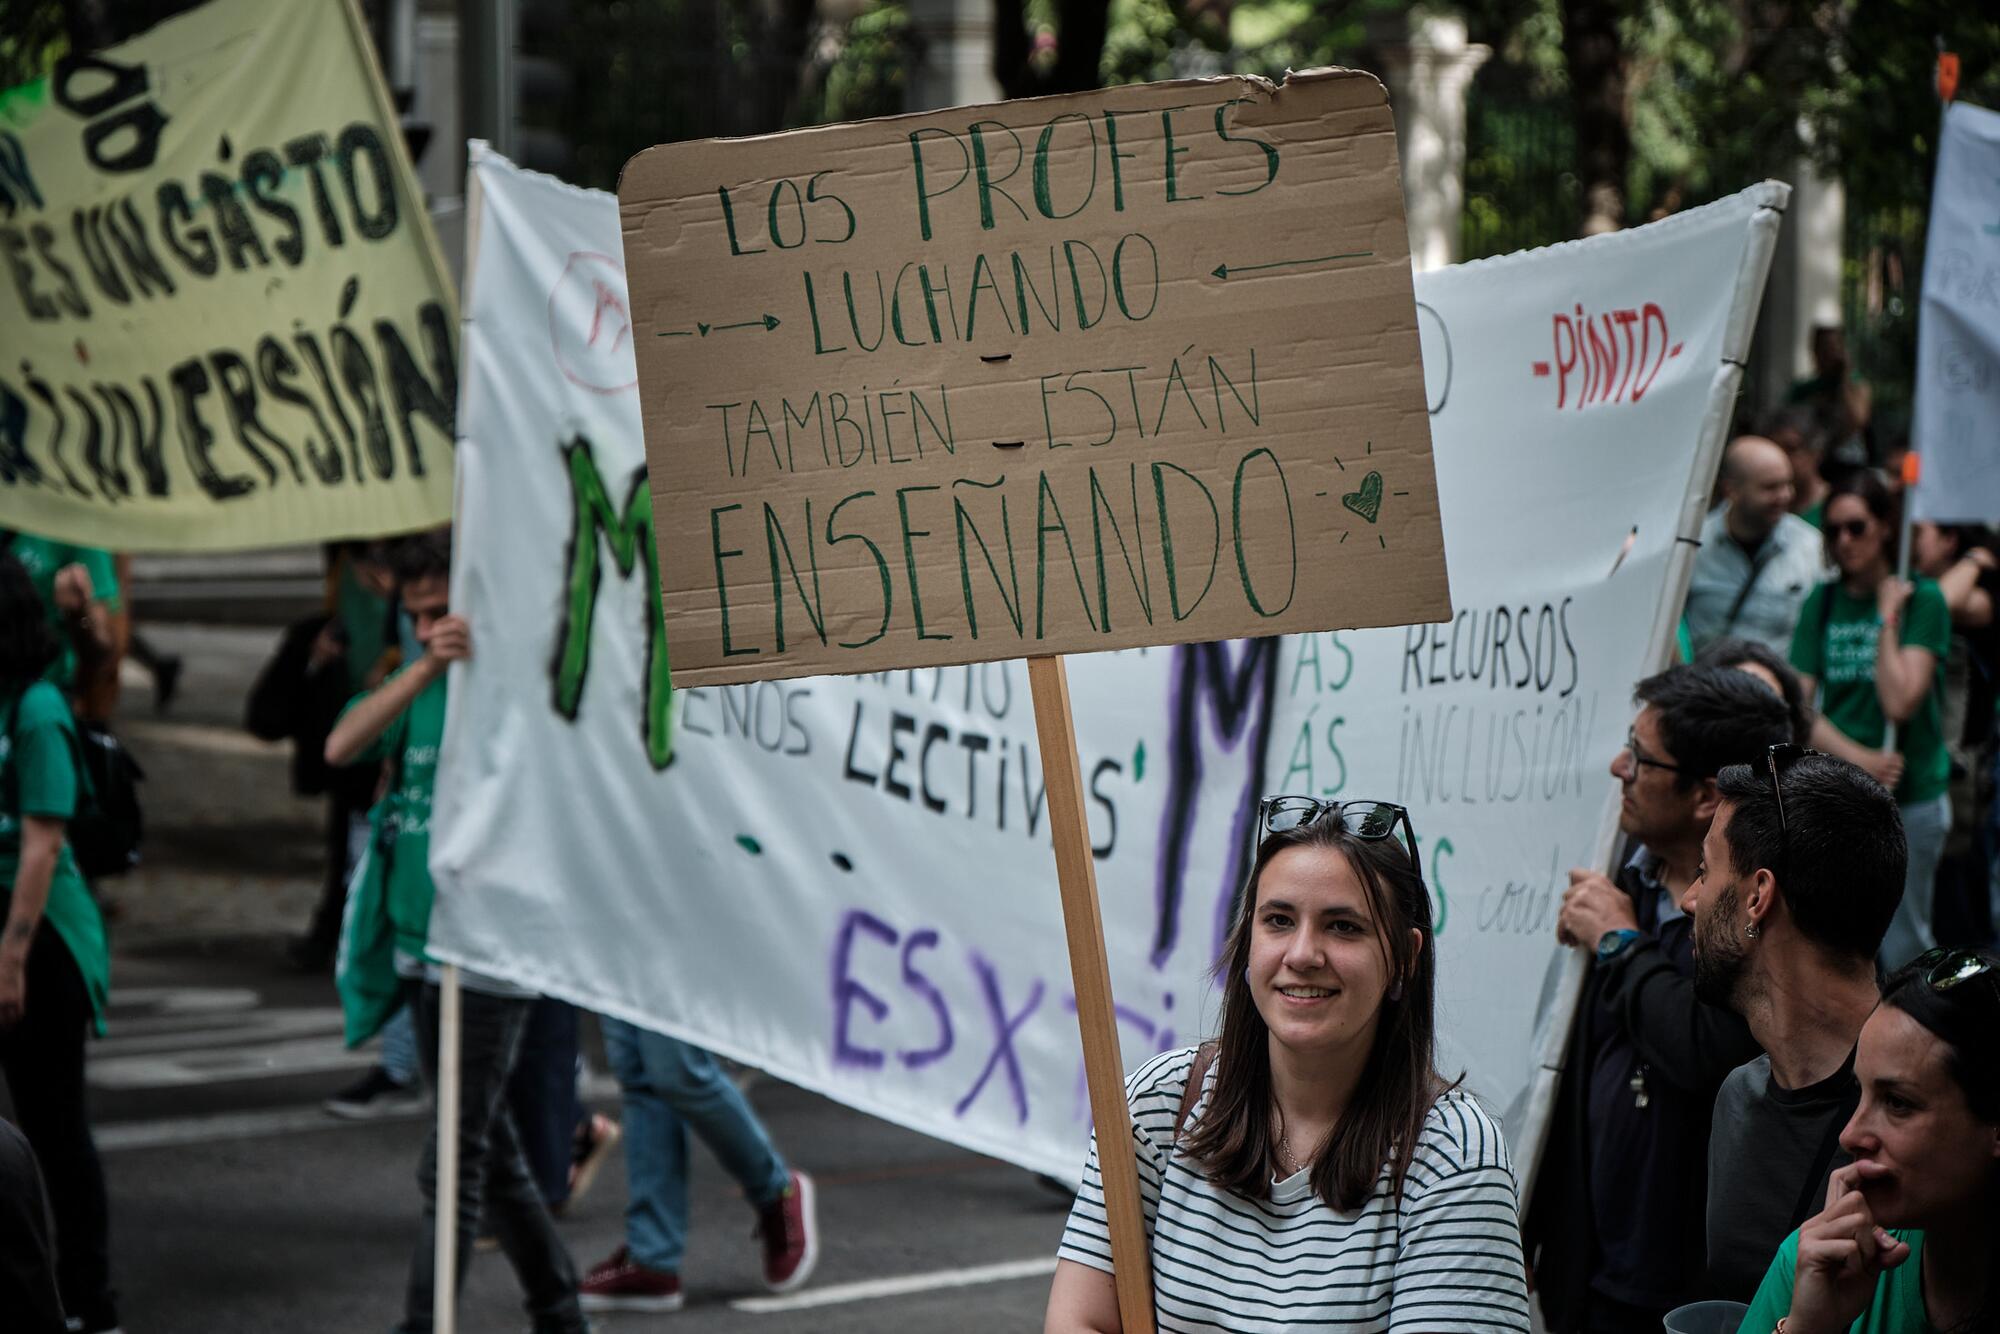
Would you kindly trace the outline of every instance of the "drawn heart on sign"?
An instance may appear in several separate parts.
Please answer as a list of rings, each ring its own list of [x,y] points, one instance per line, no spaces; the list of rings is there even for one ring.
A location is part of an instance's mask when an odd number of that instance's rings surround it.
[[[1370,471],[1364,479],[1358,491],[1343,494],[1341,498],[1343,506],[1372,524],[1377,521],[1384,489],[1383,478],[1379,472]]]

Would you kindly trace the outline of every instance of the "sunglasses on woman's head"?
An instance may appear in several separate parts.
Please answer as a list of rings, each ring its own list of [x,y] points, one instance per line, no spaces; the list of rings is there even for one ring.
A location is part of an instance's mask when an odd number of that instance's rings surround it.
[[[1864,520],[1850,520],[1839,522],[1831,522],[1827,524],[1825,530],[1827,537],[1856,539],[1864,535],[1868,529],[1868,522]]]
[[[1349,836],[1365,841],[1376,841],[1391,838],[1400,823],[1413,871],[1421,882],[1421,871],[1414,832],[1407,809],[1399,804],[1372,800],[1328,801],[1304,795],[1279,795],[1265,798],[1260,804],[1260,824],[1265,834],[1283,833],[1332,818]]]
[[[1974,950],[1962,948],[1938,947],[1920,954],[1912,963],[1929,988],[1937,992],[1945,992],[1975,978],[1986,977],[1992,980],[1996,995],[2000,995],[2000,971],[1993,962]]]

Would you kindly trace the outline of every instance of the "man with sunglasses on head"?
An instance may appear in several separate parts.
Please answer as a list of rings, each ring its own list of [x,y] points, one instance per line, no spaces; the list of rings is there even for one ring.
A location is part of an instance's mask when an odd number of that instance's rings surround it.
[[[1631,847],[1615,881],[1592,870],[1573,869],[1557,920],[1559,940],[1593,952],[1594,962],[1568,1048],[1549,1146],[1524,1232],[1547,1327],[1554,1334],[1616,1334],[1658,1331],[1664,1312],[1695,1299],[1706,1263],[1702,1245],[1709,1118],[1716,1090],[1728,1072],[1758,1051],[1740,1017],[1695,998],[1690,920],[1678,908],[1679,895],[1693,882],[1716,799],[1715,773],[1791,737],[1791,719],[1781,699],[1754,677],[1729,668],[1680,666],[1643,680],[1634,691],[1640,711],[1610,769],[1621,785],[1620,825]]]
[[[1902,894],[1907,847],[1898,807],[1887,789],[1855,765],[1789,743],[1772,747],[1757,764],[1727,767],[1717,775],[1718,806],[1703,846],[1703,868],[1681,905],[1694,919],[1697,992],[1740,1013],[1765,1053],[1729,1075],[1717,1096],[1708,1170],[1707,1245],[1710,1296],[1750,1301],[1782,1240],[1821,1207],[1829,1171],[1846,1160],[1838,1140],[1860,1097],[1853,1066],[1858,1035],[1879,998],[1875,959]]]

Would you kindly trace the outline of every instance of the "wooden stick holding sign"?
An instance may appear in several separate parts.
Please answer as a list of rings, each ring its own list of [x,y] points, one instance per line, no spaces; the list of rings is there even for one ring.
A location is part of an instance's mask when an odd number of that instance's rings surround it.
[[[1211,79],[963,108],[751,139],[662,145],[631,159],[620,181],[620,209],[663,610],[675,686],[716,687],[820,674],[881,673],[1027,658],[1124,1330],[1154,1328],[1147,1245],[1110,983],[1112,962],[1144,968],[1130,931],[1106,946],[1062,655],[1445,619],[1450,613],[1393,122],[1381,85],[1356,71],[1321,69],[1286,80]],[[971,1142],[1012,1133],[1034,1114],[1025,1087],[1012,1108],[956,1107]],[[938,1098],[949,1076],[926,1062],[904,1095]]]
[[[1128,1108],[1124,1098],[1123,1071],[1084,796],[1085,791],[1063,658],[1044,654],[1027,660],[1041,755],[1092,1119],[1096,1132],[1099,1171],[1108,1222],[1121,1323],[1124,1334],[1151,1334],[1154,1328],[1149,1249],[1140,1196]]]
[[[445,964],[440,982],[438,1081],[436,1105],[436,1172],[434,1186],[435,1246],[433,1260],[433,1321],[436,1334],[454,1334],[456,1323],[457,1274],[458,1182],[463,1165],[460,1158],[462,990],[459,968]]]

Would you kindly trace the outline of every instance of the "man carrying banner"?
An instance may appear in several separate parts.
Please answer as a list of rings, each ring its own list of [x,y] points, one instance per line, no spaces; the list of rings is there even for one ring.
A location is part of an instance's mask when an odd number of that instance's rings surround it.
[[[1710,1115],[1716,1089],[1730,1070],[1758,1053],[1740,1017],[1695,998],[1692,921],[1675,903],[1694,881],[1717,798],[1714,775],[1726,764],[1749,759],[1792,736],[1792,724],[1782,699],[1749,673],[1728,668],[1679,666],[1640,682],[1634,693],[1642,708],[1610,769],[1622,786],[1620,828],[1636,844],[1615,882],[1583,868],[1572,870],[1558,920],[1558,937],[1596,952],[1557,1097],[1554,1135],[1524,1231],[1548,1328],[1556,1334],[1657,1330],[1665,1312],[1698,1297],[1705,1256],[1701,1249]]]
[[[430,811],[444,721],[448,664],[471,657],[471,626],[448,609],[450,535],[430,532],[407,540],[393,554],[400,594],[423,653],[349,706],[326,739],[328,764],[380,759],[389,767],[388,794],[378,808],[373,856],[380,861],[354,888],[338,976],[352,1040],[366,1039],[413,992],[425,1073],[436,1083],[441,991],[424,958],[433,889],[428,866]],[[464,972],[456,1246],[457,1292],[481,1228],[497,1239],[519,1276],[537,1334],[579,1334],[588,1328],[577,1302],[577,1276],[532,1175],[505,1096],[535,993],[483,975]],[[434,1122],[418,1170],[424,1205],[423,1226],[412,1259],[402,1334],[428,1334],[433,1324],[438,1139]]]

